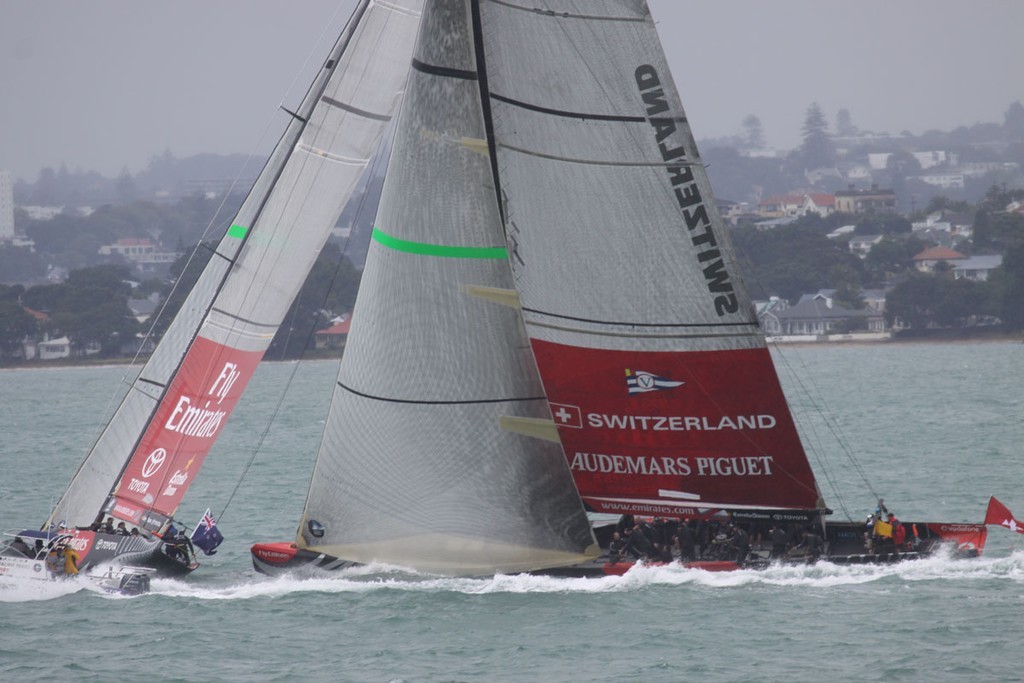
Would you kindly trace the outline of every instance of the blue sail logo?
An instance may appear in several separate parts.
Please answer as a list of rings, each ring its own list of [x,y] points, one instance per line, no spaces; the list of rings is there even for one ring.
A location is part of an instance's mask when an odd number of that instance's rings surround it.
[[[643,371],[635,371],[625,369],[626,381],[629,395],[665,390],[681,386],[685,382],[676,381],[655,375],[651,373]]]

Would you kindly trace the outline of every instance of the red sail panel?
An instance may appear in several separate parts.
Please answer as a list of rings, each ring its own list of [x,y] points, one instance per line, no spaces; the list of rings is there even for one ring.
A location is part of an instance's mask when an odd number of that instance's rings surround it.
[[[697,516],[700,509],[737,507],[805,509],[818,508],[819,494],[767,348],[720,351],[664,352],[619,351],[579,348],[535,340],[531,341],[570,467],[582,498],[596,512]]]
[[[112,512],[116,517],[139,524],[144,511],[151,510],[170,516],[175,511],[236,404],[263,355],[263,351],[242,351],[198,337],[191,348],[133,455],[115,491],[116,502]]]

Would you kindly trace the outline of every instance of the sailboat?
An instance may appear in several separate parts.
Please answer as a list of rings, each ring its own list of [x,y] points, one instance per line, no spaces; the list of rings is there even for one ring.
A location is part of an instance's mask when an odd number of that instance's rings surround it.
[[[875,532],[864,521],[826,524],[827,508],[799,437],[717,207],[646,3],[602,1],[427,0],[348,340],[295,541],[256,543],[250,552],[257,571],[271,574],[299,569],[332,570],[374,562],[452,575],[485,575],[497,572],[622,573],[631,562],[612,563],[604,554],[616,524],[595,525],[590,517],[659,518],[658,524],[736,524],[766,535],[769,525],[820,532],[827,557],[838,562],[890,561],[923,555],[950,541],[966,555],[982,551],[984,525],[904,523],[912,538],[900,547],[864,547]],[[696,561],[691,566],[737,568],[736,561]]]
[[[421,0],[361,2],[328,55],[300,105],[290,114],[289,124],[229,228],[213,250],[209,262],[161,340],[84,459],[40,531],[24,530],[10,534],[22,543],[9,542],[0,549],[3,567],[25,569],[25,575],[48,580],[52,572],[39,571],[48,552],[73,548],[82,572],[111,565],[130,565],[171,575],[189,573],[199,564],[179,538],[174,515],[268,347],[349,198],[353,195],[400,103],[421,11]]]

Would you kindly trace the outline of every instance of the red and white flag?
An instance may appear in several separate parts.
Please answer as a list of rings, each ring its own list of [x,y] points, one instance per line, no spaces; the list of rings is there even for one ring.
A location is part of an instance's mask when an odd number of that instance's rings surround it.
[[[985,521],[985,525],[996,525],[1003,526],[1018,533],[1024,534],[1024,523],[1015,519],[1009,509],[994,497],[990,497],[989,505],[987,511]]]

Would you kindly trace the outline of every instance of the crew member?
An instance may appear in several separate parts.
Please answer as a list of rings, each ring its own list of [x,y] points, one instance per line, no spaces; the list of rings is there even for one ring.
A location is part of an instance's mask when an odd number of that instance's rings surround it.
[[[80,558],[77,552],[69,545],[65,545],[63,553],[63,571],[65,576],[73,576],[79,574],[79,564]]]
[[[775,524],[772,528],[769,537],[772,545],[770,559],[783,559],[786,555],[788,540],[788,535],[781,525]]]
[[[749,534],[743,528],[732,523],[729,524],[732,531],[730,540],[734,554],[734,560],[738,565],[743,566],[749,552],[750,544]]]

